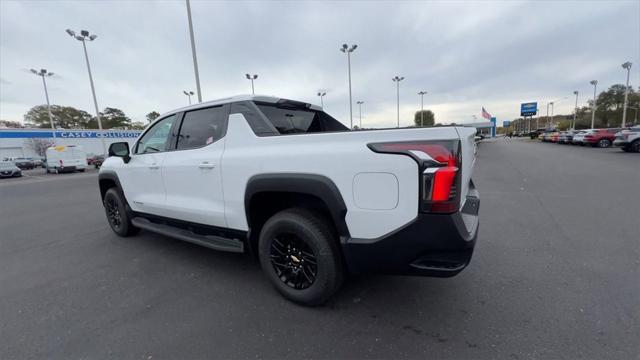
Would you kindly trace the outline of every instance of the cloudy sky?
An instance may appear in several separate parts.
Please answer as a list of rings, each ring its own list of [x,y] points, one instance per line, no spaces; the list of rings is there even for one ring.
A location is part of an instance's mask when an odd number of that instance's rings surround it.
[[[500,121],[518,116],[520,101],[537,101],[542,103],[568,96],[557,104],[555,113],[570,113],[573,106],[572,90],[580,90],[580,104],[593,90],[588,81],[598,79],[603,88],[624,81],[623,61],[633,61],[631,83],[637,87],[640,81],[640,1],[497,1],[422,2],[344,1],[307,2],[303,1],[216,2],[191,0],[204,101],[236,94],[250,93],[250,83],[243,75],[248,72],[259,74],[255,92],[318,103],[317,89],[326,89],[325,110],[345,123],[349,123],[346,56],[338,50],[342,43],[359,44],[352,56],[354,122],[358,119],[356,100],[363,100],[363,125],[375,127],[396,126],[396,89],[391,77],[404,75],[400,90],[401,123],[408,125],[421,102],[417,91],[426,90],[425,107],[434,110],[438,122],[471,122],[483,106]],[[99,37],[88,45],[99,105],[119,108],[140,122],[149,111],[165,112],[188,103],[181,91],[195,89],[185,1],[22,1],[0,0],[0,119],[20,121],[29,107],[45,103],[41,81],[27,70],[44,68],[57,74],[48,81],[51,102],[94,112],[81,43],[67,36],[65,29],[87,29]]]

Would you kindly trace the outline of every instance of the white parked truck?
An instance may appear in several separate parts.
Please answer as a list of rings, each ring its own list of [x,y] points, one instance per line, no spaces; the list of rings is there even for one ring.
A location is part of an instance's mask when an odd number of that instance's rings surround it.
[[[88,166],[86,153],[80,146],[72,145],[61,145],[57,146],[53,146],[46,149],[46,157],[45,168],[47,173],[53,173],[72,172],[77,171],[84,172]]]
[[[256,254],[268,278],[287,299],[307,305],[321,304],[335,292],[347,274],[378,273],[447,277],[454,276],[467,266],[471,258],[478,230],[479,197],[471,177],[475,159],[474,128],[444,127],[351,131],[316,105],[268,96],[237,96],[190,106],[166,113],[149,126],[130,150],[128,143],[113,143],[99,173],[99,187],[109,225],[120,236],[132,235],[143,229],[220,250]]]

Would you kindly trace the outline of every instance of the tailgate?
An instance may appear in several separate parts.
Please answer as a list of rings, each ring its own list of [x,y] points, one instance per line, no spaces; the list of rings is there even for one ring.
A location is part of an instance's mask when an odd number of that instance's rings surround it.
[[[474,168],[476,156],[476,145],[475,140],[476,128],[456,127],[461,142],[462,156],[462,164],[460,202],[460,209],[462,209],[467,196],[469,192],[469,186]]]

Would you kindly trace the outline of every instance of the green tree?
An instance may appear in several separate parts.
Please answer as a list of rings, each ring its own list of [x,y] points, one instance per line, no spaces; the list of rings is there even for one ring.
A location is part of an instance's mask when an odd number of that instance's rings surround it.
[[[414,122],[416,127],[427,126],[434,126],[435,122],[435,117],[434,113],[430,110],[420,110],[415,112],[414,118]],[[422,124],[422,117],[423,116],[424,121]]]
[[[141,130],[145,129],[146,125],[142,122],[132,122],[130,125],[129,129],[134,130]]]
[[[81,129],[88,128],[92,119],[91,115],[85,111],[66,106],[52,105],[51,108],[52,117],[56,128],[74,129]],[[49,128],[51,127],[46,105],[38,105],[30,109],[24,116],[25,124],[32,127],[45,128]]]
[[[131,119],[125,115],[125,114],[122,110],[115,108],[107,107],[100,113],[101,121],[103,129],[122,129],[131,127]],[[94,129],[98,127],[96,118],[92,118],[89,127]]]
[[[160,113],[156,112],[157,111],[153,111],[149,113],[146,116],[147,121],[150,123],[152,122],[160,116]]]

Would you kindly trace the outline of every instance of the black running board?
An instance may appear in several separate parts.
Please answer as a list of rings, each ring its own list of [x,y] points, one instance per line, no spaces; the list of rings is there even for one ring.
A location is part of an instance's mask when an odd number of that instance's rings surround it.
[[[201,235],[185,229],[174,227],[169,225],[154,223],[143,217],[134,217],[131,221],[134,226],[163,235],[192,243],[212,249],[221,251],[241,253],[244,252],[244,245],[242,241],[237,239],[231,239],[213,235]]]

